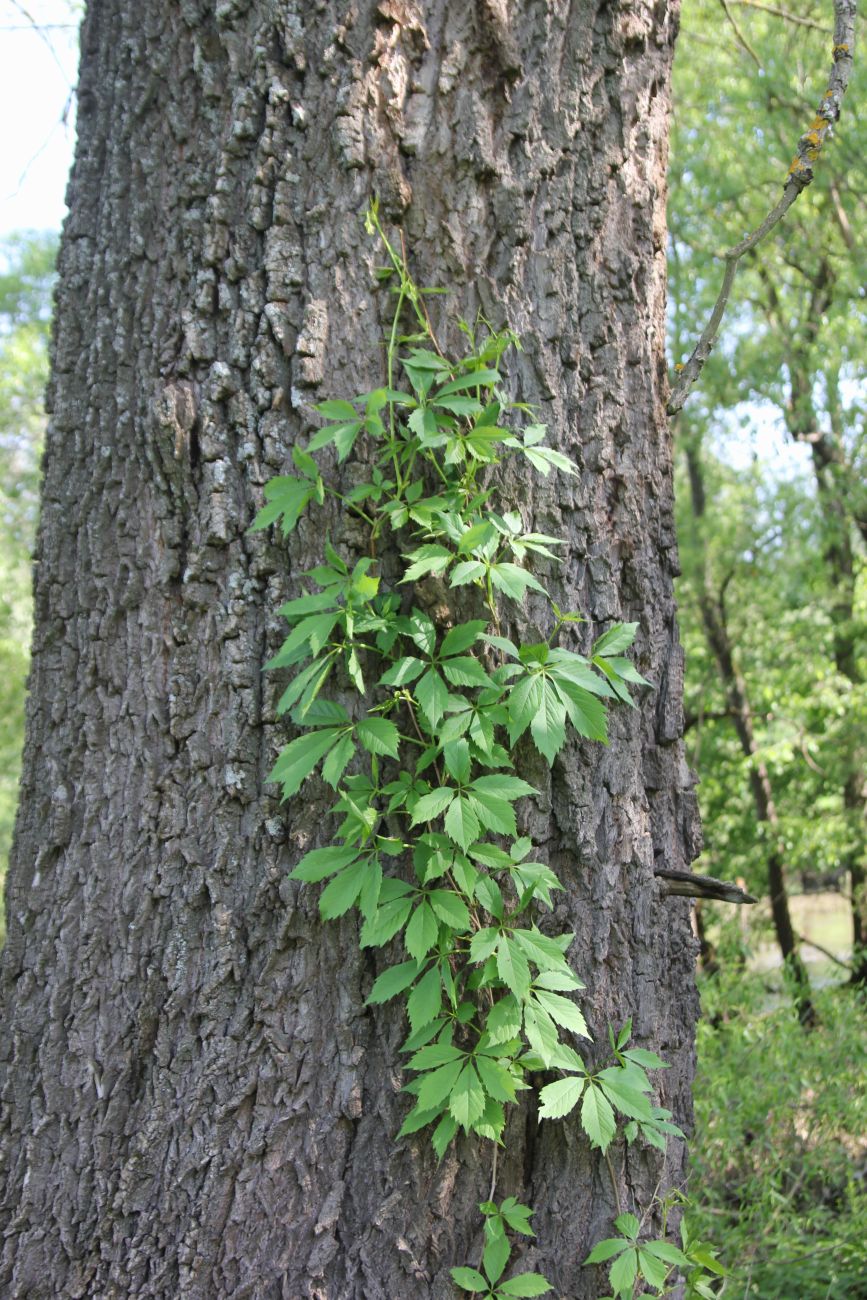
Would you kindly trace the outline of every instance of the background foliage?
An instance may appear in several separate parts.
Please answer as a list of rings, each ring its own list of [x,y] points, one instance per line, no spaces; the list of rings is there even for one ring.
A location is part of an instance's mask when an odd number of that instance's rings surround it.
[[[813,934],[839,956],[852,942],[846,899],[847,871],[865,857],[864,805],[855,778],[867,765],[865,518],[867,514],[867,419],[864,219],[867,199],[864,74],[857,62],[839,130],[818,165],[815,181],[774,234],[740,270],[725,332],[676,426],[683,638],[687,652],[687,756],[697,772],[707,848],[698,868],[716,876],[744,878],[751,893],[766,896],[769,842],[784,851],[790,889],[822,885],[835,908],[833,925]],[[779,986],[754,968],[769,923],[761,905],[748,920],[721,907],[711,928],[721,969],[702,978],[705,1019],[700,1031],[693,1162],[691,1230],[717,1246],[732,1276],[712,1285],[729,1296],[806,1297],[866,1296],[865,1117],[856,1064],[865,1057],[862,995],[842,985],[847,973],[825,960],[810,965],[813,982],[831,981],[816,997],[820,1026],[805,1036]],[[795,145],[822,89],[829,54],[831,5],[795,0],[779,5],[737,0],[686,0],[676,66],[671,178],[671,361],[685,360],[715,297],[723,267],[717,255],[758,222],[776,199]],[[30,579],[55,235],[22,234],[0,244],[0,860],[8,854],[18,773],[30,623]],[[723,592],[728,630],[753,713],[757,752],[745,756],[727,712],[727,699],[699,606],[703,591]],[[779,819],[776,829],[757,822],[749,776],[760,760],[768,771]],[[700,462],[706,497],[703,518],[693,511],[686,451]],[[801,928],[811,917],[809,899],[794,913]]]
[[[38,469],[44,425],[42,398],[47,376],[51,292],[57,240],[53,233],[15,235],[0,244],[0,863],[5,870],[14,818],[23,729],[25,685],[28,667],[31,618],[31,559],[38,505]]]

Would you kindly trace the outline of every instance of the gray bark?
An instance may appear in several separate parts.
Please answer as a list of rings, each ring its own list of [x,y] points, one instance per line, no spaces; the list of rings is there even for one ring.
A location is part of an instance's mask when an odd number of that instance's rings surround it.
[[[696,1004],[687,902],[660,899],[653,865],[684,869],[698,849],[697,813],[680,741],[682,668],[671,587],[677,569],[663,355],[665,154],[675,10],[663,4],[411,0],[90,0],[83,28],[78,147],[62,249],[36,590],[37,615],[20,817],[8,888],[8,941],[2,964],[1,1290],[5,1296],[407,1300],[450,1296],[449,1266],[478,1261],[491,1151],[465,1140],[437,1166],[425,1137],[394,1143],[406,1105],[396,1049],[406,1031],[397,1010],[363,1007],[382,955],[359,954],[355,921],[320,925],[314,890],[286,881],[301,853],[330,837],[330,792],[316,780],[284,808],[264,778],[287,731],[274,712],[282,682],[260,670],[283,633],[274,611],[319,557],[326,527],[346,550],[361,540],[347,520],[314,509],[287,546],[247,532],[267,477],[285,469],[292,444],[311,430],[310,404],[382,381],[380,334],[389,307],[370,272],[380,259],[359,218],[373,189],[405,234],[419,280],[448,287],[451,321],[478,308],[522,334],[525,348],[511,368],[515,396],[538,404],[557,444],[579,461],[579,480],[505,483],[537,528],[569,537],[563,569],[544,575],[558,603],[589,615],[581,646],[617,617],[640,621],[636,660],[656,689],[613,714],[610,748],[573,743],[552,771],[524,769],[545,791],[524,825],[569,887],[553,924],[576,931],[570,961],[589,986],[583,1004],[602,1056],[607,1024],[634,1015],[636,1040],[670,1060],[657,1099],[689,1124]],[[529,1104],[513,1116],[496,1189],[535,1205],[537,1238],[526,1257],[568,1298],[604,1294],[605,1270],[580,1267],[590,1245],[610,1232],[614,1201],[606,1169],[575,1121],[537,1126]],[[684,1184],[684,1146],[674,1142],[665,1158],[649,1147],[611,1149],[625,1209]],[[442,299],[434,299],[440,334],[455,340]],[[523,634],[543,612],[530,604]]]

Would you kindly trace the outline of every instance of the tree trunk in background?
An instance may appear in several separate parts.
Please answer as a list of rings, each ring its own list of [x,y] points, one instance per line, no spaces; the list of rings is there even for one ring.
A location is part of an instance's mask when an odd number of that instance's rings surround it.
[[[718,591],[714,591],[708,566],[703,560],[697,599],[706,638],[717,665],[728,710],[744,756],[749,765],[748,777],[754,803],[756,822],[770,827],[766,859],[769,899],[774,930],[783,960],[793,978],[799,1015],[803,1024],[812,1024],[815,1019],[808,972],[800,954],[790,915],[787,884],[787,869],[783,853],[777,812],[769,772],[756,743],[753,715],[746,682],[736,662],[727,619],[724,582]],[[693,435],[684,439],[693,521],[699,529],[705,515],[706,496],[699,440]]]
[[[448,1267],[478,1261],[491,1151],[463,1139],[438,1168],[426,1135],[394,1143],[406,1107],[396,1050],[406,1030],[395,1009],[363,1007],[380,959],[359,951],[354,920],[320,926],[314,891],[286,881],[301,853],[331,837],[330,792],[316,780],[284,808],[264,778],[287,729],[274,716],[280,678],[260,671],[284,632],[274,612],[320,555],[326,528],[346,551],[360,541],[349,521],[316,508],[285,547],[247,531],[266,479],[286,467],[292,442],[309,434],[311,403],[382,382],[381,332],[390,305],[371,273],[380,259],[359,219],[374,189],[390,222],[402,224],[418,279],[450,289],[434,323],[454,341],[454,318],[482,310],[524,337],[510,375],[515,397],[537,403],[557,445],[578,459],[580,480],[506,480],[505,490],[539,529],[569,537],[565,564],[545,577],[557,602],[588,614],[582,648],[615,618],[639,620],[636,662],[656,688],[613,714],[611,747],[572,743],[555,766],[524,826],[568,886],[553,923],[576,930],[570,961],[589,986],[583,1004],[603,1056],[607,1024],[634,1015],[636,1040],[670,1060],[657,1099],[689,1123],[696,1003],[687,902],[659,899],[653,863],[684,869],[698,849],[697,813],[682,752],[681,667],[671,588],[677,567],[663,358],[664,188],[669,72],[676,15],[663,4],[401,0],[91,0],[83,27],[78,150],[63,241],[36,590],[37,619],[21,806],[8,889],[9,937],[2,964],[2,1290],[4,1296],[415,1300],[453,1295]],[[533,1261],[570,1300],[605,1293],[605,1270],[580,1265],[592,1242],[610,1234],[614,1200],[605,1165],[580,1134],[577,1118],[537,1127],[528,1105],[514,1114],[496,1188],[536,1206]],[[624,1207],[643,1209],[684,1181],[684,1146],[673,1142],[666,1157],[646,1146],[611,1149]]]

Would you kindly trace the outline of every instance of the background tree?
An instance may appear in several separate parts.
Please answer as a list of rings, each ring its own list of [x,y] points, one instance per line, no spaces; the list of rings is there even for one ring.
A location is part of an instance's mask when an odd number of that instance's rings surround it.
[[[28,664],[31,615],[31,569],[38,500],[38,464],[44,429],[42,396],[48,373],[48,334],[56,239],[53,235],[21,234],[0,243],[0,474],[0,871],[5,868],[14,820],[23,729],[24,691]]]
[[[865,349],[862,157],[857,108],[817,164],[815,180],[773,234],[739,269],[736,306],[727,333],[705,370],[682,423],[681,442],[687,457],[699,442],[706,462],[715,443],[726,460],[741,462],[750,427],[763,429],[759,463],[738,478],[722,468],[709,495],[704,543],[719,582],[727,581],[736,652],[748,692],[768,721],[741,778],[754,781],[758,762],[771,774],[774,790],[787,790],[777,811],[785,822],[776,841],[789,860],[799,856],[814,879],[834,868],[851,880],[856,951],[864,943],[863,874],[867,856],[864,730],[864,389],[860,378]],[[717,5],[696,5],[685,39],[691,55],[681,63],[674,155],[672,230],[673,347],[677,355],[694,332],[695,309],[708,310],[721,275],[713,254],[759,222],[778,183],[780,165],[808,119],[831,31],[828,9],[808,2],[783,9],[742,4],[728,7],[721,40]],[[768,457],[775,427],[805,450],[788,483]],[[725,856],[726,824],[741,800],[728,783],[729,807],[707,838]],[[692,711],[708,717],[714,733],[727,726],[709,697]],[[700,612],[691,578],[684,589],[686,619]],[[715,768],[705,743],[702,779],[714,779]],[[817,798],[825,813],[819,835],[813,814]],[[760,851],[765,838],[752,827],[753,841]]]
[[[669,449],[663,409],[664,176],[672,18],[645,9],[447,4],[426,13],[412,3],[286,5],[115,0],[89,6],[83,27],[78,148],[62,251],[39,551],[33,672],[20,818],[8,889],[9,937],[3,959],[3,1286],[7,1294],[422,1297],[451,1294],[447,1269],[479,1251],[476,1203],[487,1195],[491,1169],[469,1142],[436,1166],[423,1139],[392,1143],[405,1107],[395,1053],[404,1029],[390,1013],[363,1008],[375,971],[347,922],[327,928],[287,872],[306,849],[329,838],[327,790],[315,783],[283,810],[264,779],[285,729],[275,721],[278,684],[259,673],[281,631],[272,611],[318,558],[325,529],[349,552],[361,542],[351,520],[326,507],[303,523],[288,549],[247,534],[266,477],[283,469],[317,399],[380,382],[383,303],[359,217],[373,189],[389,222],[403,225],[419,281],[448,289],[436,328],[452,339],[456,312],[510,323],[525,341],[510,378],[515,397],[534,403],[582,470],[573,487],[508,480],[504,486],[537,527],[569,535],[563,570],[545,576],[560,605],[588,614],[587,639],[619,617],[639,622],[637,665],[653,684],[637,714],[617,714],[608,751],[573,744],[523,823],[570,885],[554,921],[577,935],[569,959],[589,985],[585,1006],[596,1040],[632,1013],[638,1040],[670,1060],[659,1100],[688,1120],[695,1005],[686,903],[660,900],[653,866],[686,867],[698,844],[695,806],[681,751],[681,666],[670,583],[676,564]],[[607,1233],[615,1203],[608,1172],[572,1126],[554,1133],[527,1108],[515,1116],[499,1190],[531,1195],[541,1263],[561,1294],[597,1296],[605,1280],[579,1264],[590,1244]],[[655,1218],[654,1197],[683,1182],[683,1146],[661,1153],[640,1144],[612,1161],[617,1193]],[[530,599],[521,630],[538,635]]]

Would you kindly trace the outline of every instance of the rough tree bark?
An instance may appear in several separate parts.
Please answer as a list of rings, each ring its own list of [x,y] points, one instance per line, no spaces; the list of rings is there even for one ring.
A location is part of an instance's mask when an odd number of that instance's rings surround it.
[[[448,1266],[476,1260],[491,1157],[466,1141],[437,1168],[426,1138],[393,1142],[405,1107],[396,1049],[405,1029],[391,1008],[364,1009],[377,962],[358,951],[354,922],[320,926],[314,891],[286,882],[301,852],[329,838],[329,792],[316,781],[284,809],[263,779],[285,732],[273,709],[281,684],[260,674],[283,629],[272,613],[319,555],[326,527],[348,549],[356,539],[348,520],[313,511],[287,548],[246,532],[268,476],[285,468],[291,444],[310,430],[310,403],[381,381],[383,299],[359,216],[373,189],[405,234],[420,281],[447,286],[450,311],[508,321],[525,339],[511,374],[516,397],[538,403],[558,445],[579,460],[580,480],[506,485],[536,526],[570,538],[563,570],[547,576],[556,599],[590,616],[585,642],[616,618],[639,620],[638,665],[654,684],[636,711],[614,710],[610,748],[572,744],[524,821],[569,887],[554,924],[576,930],[570,960],[589,986],[583,1006],[601,1045],[607,1024],[634,1015],[637,1040],[670,1060],[658,1099],[689,1123],[696,1004],[687,902],[659,899],[653,863],[684,867],[699,847],[695,804],[682,750],[681,667],[671,587],[677,567],[663,361],[664,174],[675,7],[659,3],[467,0],[91,0],[83,26],[78,148],[63,241],[36,590],[37,620],[20,818],[8,889],[9,937],[2,964],[2,1294],[11,1297],[231,1297],[408,1300],[452,1295]],[[514,1116],[497,1193],[516,1193],[537,1207],[535,1259],[563,1297],[593,1297],[606,1291],[604,1271],[579,1266],[591,1243],[609,1233],[614,1200],[606,1168],[571,1122],[537,1126],[529,1107]],[[642,1207],[684,1181],[684,1146],[674,1143],[665,1158],[649,1147],[612,1151],[622,1200]]]

